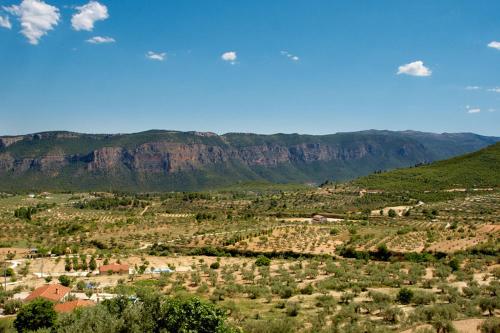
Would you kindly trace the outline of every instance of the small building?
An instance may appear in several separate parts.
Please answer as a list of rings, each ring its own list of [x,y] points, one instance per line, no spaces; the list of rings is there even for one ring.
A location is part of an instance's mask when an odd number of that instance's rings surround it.
[[[93,306],[95,305],[94,301],[77,299],[72,301],[57,304],[54,306],[54,310],[59,313],[64,313],[71,312],[77,308]]]
[[[32,258],[37,258],[38,256],[38,249],[36,248],[30,248],[27,253],[26,257],[31,259]]]
[[[310,222],[317,223],[325,223],[327,222],[327,218],[321,215],[320,215],[317,214],[312,217],[312,221]]]
[[[129,265],[124,264],[120,264],[114,263],[115,264],[104,265],[99,267],[99,273],[100,275],[109,274],[128,274],[129,272]]]
[[[118,297],[118,295],[117,294],[103,293],[94,293],[90,298],[90,300],[96,303],[99,303],[105,300],[109,300]]]
[[[67,298],[70,293],[71,289],[67,287],[63,286],[59,284],[47,284],[36,289],[27,296],[24,301],[28,302],[40,297],[48,300],[54,302],[62,302],[67,299]]]
[[[145,273],[148,274],[160,274],[165,273],[167,274],[172,273],[175,271],[167,267],[165,268],[157,268],[150,270],[151,269],[146,269]]]

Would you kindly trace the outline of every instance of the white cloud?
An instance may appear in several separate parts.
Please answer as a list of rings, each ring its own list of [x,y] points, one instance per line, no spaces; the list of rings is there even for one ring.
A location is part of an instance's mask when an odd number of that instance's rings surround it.
[[[10,20],[8,16],[2,17],[4,16],[0,16],[0,27],[6,28],[7,29],[11,29],[12,27]]]
[[[87,40],[88,43],[97,44],[110,43],[114,43],[115,41],[115,39],[111,37],[101,36],[96,36]]]
[[[419,60],[414,62],[399,66],[397,74],[399,75],[402,74],[414,76],[424,77],[431,76],[432,72],[429,68],[424,65],[422,61]]]
[[[280,51],[281,55],[282,55],[295,62],[300,60],[301,59],[297,56],[292,54],[287,51]]]
[[[482,88],[479,86],[468,86],[464,88],[467,90],[479,90]]]
[[[26,36],[29,42],[34,45],[38,44],[41,37],[47,34],[48,31],[53,30],[58,23],[60,18],[59,9],[40,0],[23,0],[20,5],[15,5],[3,8],[11,14],[17,16],[22,25],[21,33]]]
[[[493,88],[487,90],[490,92],[500,93],[500,87],[497,87]]]
[[[83,6],[75,7],[79,12],[76,14],[74,14],[71,20],[72,26],[75,30],[80,31],[78,30],[92,31],[94,27],[94,22],[107,19],[109,16],[107,6],[103,5],[96,1],[91,1]]]
[[[167,55],[165,52],[160,53],[152,52],[154,51],[149,51],[146,55],[147,58],[151,60],[162,61],[163,61],[166,59]]]
[[[232,63],[230,64],[235,64],[237,59],[237,53],[234,51],[228,51],[230,52],[226,52],[221,55],[221,59],[225,61]]]
[[[481,111],[481,109],[480,108],[472,107],[468,105],[466,106],[467,112],[467,113],[471,114],[480,113]]]
[[[493,41],[489,43],[488,46],[488,47],[493,48],[499,50],[500,50],[500,42],[496,41]]]
[[[497,109],[491,108],[487,110],[490,112],[495,112],[496,110]]]

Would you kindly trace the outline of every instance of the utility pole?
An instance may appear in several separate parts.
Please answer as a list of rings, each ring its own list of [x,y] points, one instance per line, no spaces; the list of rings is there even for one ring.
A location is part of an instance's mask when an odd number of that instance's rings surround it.
[[[8,261],[4,260],[4,290],[6,293],[7,289],[7,262]]]

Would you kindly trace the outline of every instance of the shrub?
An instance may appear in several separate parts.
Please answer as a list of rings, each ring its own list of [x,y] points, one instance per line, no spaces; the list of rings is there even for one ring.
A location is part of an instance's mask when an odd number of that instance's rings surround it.
[[[392,301],[392,297],[390,295],[380,292],[375,291],[371,291],[370,290],[369,295],[375,303],[389,303]]]
[[[66,286],[64,287],[69,287],[71,284],[71,278],[65,275],[60,275],[58,279],[61,285]]]
[[[389,323],[394,324],[400,321],[400,319],[404,316],[404,312],[400,309],[396,307],[387,307],[387,308],[383,310],[382,314],[385,321]]]
[[[407,288],[401,288],[398,293],[396,298],[399,303],[403,304],[407,304],[411,303],[414,294],[412,290]]]
[[[460,263],[458,259],[456,258],[454,258],[450,260],[449,265],[452,270],[453,272],[454,270],[454,272],[459,270],[460,268]]]
[[[81,280],[77,282],[76,286],[79,291],[83,291],[84,290],[86,286],[84,281],[82,280]]]
[[[97,269],[97,264],[94,256],[92,256],[89,263],[89,268],[92,272],[93,271]]]
[[[411,299],[412,302],[418,305],[427,305],[435,302],[436,298],[435,294],[431,292],[418,291],[413,294],[413,295]]]
[[[220,268],[220,264],[217,260],[215,263],[214,261],[211,265],[210,263],[210,268],[215,270]]]
[[[256,266],[270,266],[271,262],[272,261],[268,258],[262,255],[259,255],[256,260],[255,263]]]
[[[321,307],[326,309],[335,308],[337,301],[333,296],[329,295],[320,295],[316,297],[316,301],[315,306],[317,307]]]
[[[314,286],[313,288],[312,284],[309,284],[307,285],[303,288],[300,290],[301,294],[310,295],[314,292]]]
[[[490,297],[481,297],[479,301],[479,306],[480,308],[483,312],[488,311],[488,313],[491,317],[494,313],[495,309],[498,309],[500,306],[500,301],[498,298]]]
[[[41,298],[39,298],[23,306],[18,313],[16,318],[14,322],[14,326],[18,332],[23,332],[34,331],[45,328],[49,328],[53,327],[55,323],[57,318],[57,314],[53,308],[53,304],[49,301]]]
[[[354,294],[349,292],[344,292],[340,297],[340,303],[346,304],[350,304],[354,299]]]
[[[496,317],[494,317],[484,321],[478,328],[479,328],[481,333],[496,333],[500,332],[500,318]]]
[[[280,297],[284,299],[286,299],[292,297],[294,292],[293,288],[289,287],[290,286],[286,286],[281,288],[280,287],[279,293]]]
[[[4,305],[4,314],[9,315],[15,314],[22,306],[23,303],[19,300],[8,300]]]
[[[300,304],[296,302],[288,302],[286,305],[286,314],[291,317],[295,317],[299,314],[300,308]]]
[[[388,249],[386,244],[384,243],[378,245],[376,253],[374,254],[376,258],[386,261],[390,258],[391,255],[389,250]]]
[[[0,272],[2,277],[4,276],[11,277],[15,276],[15,271],[11,268],[10,267],[8,268],[0,270],[2,271]]]
[[[390,209],[388,212],[388,216],[392,218],[396,217],[397,215],[396,211],[394,209]]]

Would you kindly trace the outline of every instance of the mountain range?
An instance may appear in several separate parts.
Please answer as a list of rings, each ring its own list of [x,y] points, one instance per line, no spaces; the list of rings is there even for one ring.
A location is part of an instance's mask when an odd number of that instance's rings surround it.
[[[388,170],[441,160],[475,151],[500,141],[499,137],[491,137],[468,133],[444,133],[440,134],[411,131],[383,131],[373,130],[323,135],[275,134],[270,136],[248,133],[231,133],[220,135],[208,132],[188,132],[152,130],[133,134],[87,134],[59,131],[0,137],[0,191],[57,190],[103,190],[150,191],[199,190],[230,185],[240,182],[263,181],[282,183],[318,183],[328,180],[341,181],[367,175],[377,170]]]

